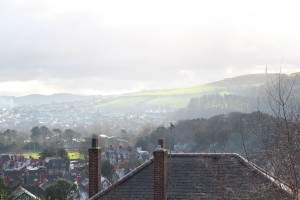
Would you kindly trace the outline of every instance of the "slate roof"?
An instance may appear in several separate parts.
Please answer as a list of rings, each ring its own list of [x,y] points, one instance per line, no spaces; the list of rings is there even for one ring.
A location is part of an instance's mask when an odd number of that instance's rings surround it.
[[[60,158],[54,158],[48,161],[46,165],[48,169],[66,169],[66,163]]]
[[[172,154],[168,156],[168,189],[167,200],[172,199],[176,200],[185,199],[248,199],[279,199],[281,200],[290,199],[290,192],[287,187],[273,177],[267,174],[261,169],[237,154],[198,154]],[[91,198],[91,200],[100,199],[112,200],[117,199],[135,200],[140,199],[153,199],[153,158],[131,172],[107,189],[102,191]]]
[[[4,163],[9,161],[10,160],[10,156],[7,154],[3,155],[1,155],[0,159],[0,163]]]
[[[34,199],[38,199],[37,197],[22,187],[20,185],[17,189],[12,192],[13,199],[17,199],[21,194],[26,193],[26,194]]]
[[[26,185],[30,185],[39,184],[40,180],[40,179],[39,175],[27,175],[25,176],[24,177],[24,184]]]
[[[46,194],[44,190],[38,186],[22,186],[22,187],[34,195],[43,199],[45,198]]]
[[[23,176],[24,181],[24,185],[28,186],[37,184],[38,186],[40,183],[40,176],[38,175],[25,175],[27,176]],[[55,180],[59,178],[57,175],[46,175],[48,174],[44,175],[45,181],[45,183],[41,185],[46,185],[50,184],[55,181]],[[48,184],[45,184],[46,183]]]

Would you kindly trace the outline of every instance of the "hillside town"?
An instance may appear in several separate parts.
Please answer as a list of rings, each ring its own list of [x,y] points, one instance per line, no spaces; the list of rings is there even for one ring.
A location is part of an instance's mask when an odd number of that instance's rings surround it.
[[[87,101],[70,102],[60,103],[52,103],[43,105],[23,106],[4,107],[0,109],[0,129],[6,129],[6,128],[22,130],[27,130],[32,127],[38,125],[42,126],[42,125],[55,128],[70,128],[82,130],[90,130],[94,126],[103,126],[107,124],[113,129],[119,129],[124,128],[128,130],[134,130],[146,123],[153,123],[158,124],[165,123],[173,111],[172,109],[160,108],[150,108],[136,111],[134,109],[126,111],[117,110],[100,110],[96,100],[89,100]]]
[[[21,154],[2,154],[0,158],[0,177],[4,179],[4,184],[12,190],[12,199],[20,199],[24,198],[29,199],[46,199],[46,189],[60,181],[65,181],[71,184],[75,184],[80,197],[79,199],[88,199],[89,179],[87,167],[88,167],[88,163],[79,159],[73,159],[70,161],[57,155],[58,156],[35,158],[32,157],[26,158]],[[132,171],[136,167],[150,159],[151,155],[147,151],[143,151],[139,148],[136,149],[130,146],[121,146],[119,141],[114,137],[109,137],[101,135],[103,136],[99,136],[107,146],[103,146],[101,155],[102,163],[107,162],[112,170],[106,177],[102,175],[101,178],[101,188],[105,189]],[[107,169],[103,168],[102,171]]]

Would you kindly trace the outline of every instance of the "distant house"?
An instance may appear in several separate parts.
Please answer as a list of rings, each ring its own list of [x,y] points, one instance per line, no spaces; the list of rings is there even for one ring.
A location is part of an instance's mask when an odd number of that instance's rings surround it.
[[[148,151],[142,151],[141,148],[137,148],[137,156],[138,160],[139,160],[143,162],[144,162],[150,159],[150,156]]]
[[[79,186],[80,186],[80,188],[87,192],[88,191],[88,187],[89,179],[85,177],[81,177],[80,174],[78,177],[77,175],[77,180],[73,183],[75,184]],[[105,177],[101,176],[101,187],[102,189],[106,189],[110,186],[112,185]]]
[[[131,146],[119,146],[119,150],[117,151],[117,155],[116,160],[117,158],[117,163],[121,163],[128,162],[131,157],[133,153],[133,150]]]
[[[20,185],[17,189],[12,192],[13,200],[38,200],[39,198],[31,193],[22,187]]]
[[[44,180],[45,178],[45,180],[38,186],[44,190],[45,190],[51,185],[53,184],[58,180],[62,178],[56,175],[45,175]]]
[[[127,167],[123,168],[116,169],[115,175],[116,173],[116,177],[113,176],[113,181],[115,182],[126,175],[126,174],[130,173],[131,170]]]
[[[56,175],[63,174],[67,171],[67,165],[63,159],[59,157],[46,157],[45,162],[46,160],[46,164],[45,164],[47,168],[48,172],[48,174],[52,175]]]
[[[25,171],[15,170],[5,170],[3,173],[4,179],[6,183],[6,185],[7,185],[11,188],[15,188],[19,186],[23,183],[23,177],[25,173]]]
[[[102,188],[101,186],[102,190],[107,189],[110,185],[111,187],[111,183],[104,177],[101,177],[101,182]]]
[[[81,175],[80,171],[76,170],[71,170],[62,178],[64,179],[71,183],[71,182],[78,186],[78,187],[80,194],[80,198],[81,200],[85,200],[88,199],[89,180],[87,176]],[[105,177],[101,177],[101,183],[102,189],[105,189],[112,185],[111,184]],[[50,185],[46,183],[47,184],[40,186],[45,189]],[[54,182],[50,183],[53,184],[53,183]]]
[[[102,158],[105,160],[109,160],[110,164],[115,165],[117,162],[117,154],[116,150],[113,149],[111,145],[110,148],[106,149],[103,153],[102,151]]]
[[[135,153],[132,148],[131,146],[118,146],[120,147],[116,150],[112,148],[112,146],[109,147],[109,148],[105,150],[106,151],[102,153],[102,158],[105,160],[109,160],[109,162],[113,165],[118,165],[126,163],[130,160]]]
[[[8,154],[4,154],[6,155],[1,155],[0,160],[0,169],[6,168],[5,167],[5,165],[4,167],[5,163],[7,163],[10,159],[10,158]]]
[[[25,160],[23,156],[18,155],[14,154],[15,155],[1,155],[0,160],[0,169],[7,170],[20,170],[24,168],[25,168]]]

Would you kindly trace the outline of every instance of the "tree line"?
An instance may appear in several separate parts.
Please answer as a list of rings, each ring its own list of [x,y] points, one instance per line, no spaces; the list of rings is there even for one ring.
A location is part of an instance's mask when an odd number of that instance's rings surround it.
[[[217,94],[213,94],[209,95],[206,95],[199,97],[192,98],[186,108],[181,109],[173,115],[175,119],[188,119],[203,118],[207,118],[218,115],[226,113],[235,112],[249,113],[259,110],[257,109],[264,110],[264,112],[269,113],[269,108],[265,96],[243,96],[232,94],[223,94],[225,95]]]
[[[78,139],[82,137],[80,133],[75,131],[71,129],[59,130],[61,129],[53,129],[51,130],[45,126],[36,126],[31,129],[29,137],[19,133],[16,130],[10,129],[0,132],[0,150],[2,153],[11,152],[19,153],[23,151],[38,151],[42,150],[46,148],[54,147],[61,148],[64,142],[70,142],[74,139]]]
[[[165,138],[166,147],[174,149],[176,146],[180,151],[189,152],[234,152],[243,154],[244,150],[242,144],[240,132],[243,128],[248,135],[252,133],[251,129],[245,128],[246,124],[249,127],[257,124],[257,120],[260,113],[256,112],[250,114],[234,112],[234,113],[224,114],[212,117],[208,119],[200,118],[189,120],[183,120],[179,121],[175,124],[175,128],[171,130],[170,127],[161,126],[150,132],[140,134],[135,145],[137,147],[141,147],[145,150],[151,151],[156,147],[158,138]],[[253,134],[247,139],[252,142],[253,149],[258,148],[257,146],[258,134]],[[264,115],[265,117],[269,115]]]

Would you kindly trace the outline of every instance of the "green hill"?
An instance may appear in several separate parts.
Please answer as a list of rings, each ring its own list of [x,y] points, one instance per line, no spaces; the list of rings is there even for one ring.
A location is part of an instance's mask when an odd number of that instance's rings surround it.
[[[249,75],[246,75],[230,78],[215,82],[199,86],[189,87],[185,88],[145,91],[117,96],[112,97],[108,97],[103,100],[98,102],[98,109],[130,109],[137,108],[135,109],[156,108],[165,108],[176,109],[186,107],[191,99],[195,97],[200,97],[204,95],[217,94],[233,94],[243,96],[258,96],[261,94],[265,93],[265,85],[268,81],[273,80],[277,80],[278,74],[253,74]],[[299,77],[295,73],[290,75],[283,74],[282,77],[288,79]],[[295,81],[297,87],[299,81]]]

